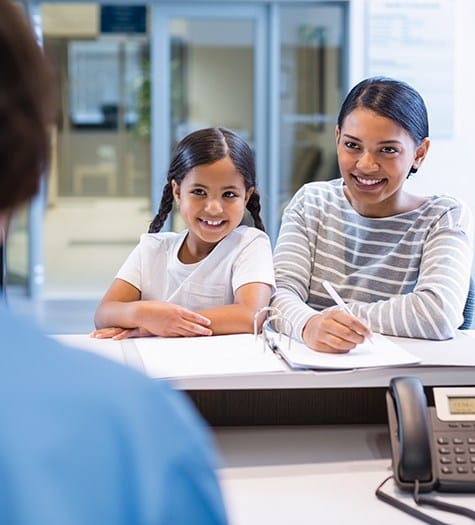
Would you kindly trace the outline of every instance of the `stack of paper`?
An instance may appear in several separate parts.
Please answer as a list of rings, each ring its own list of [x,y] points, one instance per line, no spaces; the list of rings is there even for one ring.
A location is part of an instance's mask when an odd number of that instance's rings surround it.
[[[314,351],[302,344],[292,340],[289,347],[287,337],[272,334],[275,344],[274,352],[265,344],[261,335],[257,338],[249,333],[232,335],[192,338],[146,338],[136,339],[135,343],[144,365],[145,372],[152,377],[181,377],[217,375],[280,372],[292,369],[312,369],[341,370],[359,368],[396,366],[419,363],[419,359],[388,339],[378,334],[374,334],[374,343],[365,343],[345,354],[328,354]]]

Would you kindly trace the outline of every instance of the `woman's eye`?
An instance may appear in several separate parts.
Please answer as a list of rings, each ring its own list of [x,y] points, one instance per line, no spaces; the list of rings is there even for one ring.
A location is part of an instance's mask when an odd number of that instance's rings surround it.
[[[346,141],[344,144],[346,148],[351,149],[357,149],[359,148],[358,144],[355,143],[350,141]]]
[[[190,192],[194,195],[200,196],[204,196],[205,194],[204,190],[202,189],[194,189]]]
[[[395,153],[398,151],[393,147],[388,146],[383,148],[382,147],[382,152],[385,153]]]

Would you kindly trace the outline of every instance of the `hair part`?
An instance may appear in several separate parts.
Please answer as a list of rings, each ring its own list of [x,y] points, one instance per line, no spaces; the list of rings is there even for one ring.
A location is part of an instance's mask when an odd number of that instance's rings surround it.
[[[250,147],[244,139],[234,132],[226,128],[218,127],[201,129],[193,132],[186,136],[176,147],[172,155],[167,176],[167,181],[163,189],[160,205],[157,214],[151,223],[149,229],[149,233],[155,233],[160,231],[168,216],[172,210],[174,201],[171,182],[174,181],[179,186],[189,172],[196,166],[214,163],[228,156],[233,163],[236,169],[243,177],[246,192],[253,187],[254,191],[251,195],[246,206],[252,216],[256,228],[266,231],[260,215],[260,196],[256,189],[256,174],[254,156]]]

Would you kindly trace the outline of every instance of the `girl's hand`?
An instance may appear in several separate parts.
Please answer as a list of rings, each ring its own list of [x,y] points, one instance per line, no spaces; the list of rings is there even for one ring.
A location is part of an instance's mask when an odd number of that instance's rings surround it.
[[[142,301],[137,305],[140,309],[140,315],[136,318],[140,319],[140,329],[146,331],[150,335],[156,335],[164,337],[173,337],[184,336],[188,337],[197,336],[209,336],[213,334],[212,330],[209,328],[211,321],[206,317],[200,314],[187,309],[175,304],[158,301]]]
[[[121,340],[129,338],[144,337],[152,336],[153,334],[144,329],[139,327],[131,329],[126,329],[119,327],[109,327],[111,328],[98,329],[94,331],[90,334],[91,337],[101,339],[110,338],[114,340]]]
[[[303,329],[303,339],[305,344],[316,351],[331,353],[347,353],[357,345],[364,342],[365,339],[371,335],[369,328],[360,320],[355,317],[350,315],[339,309],[331,309],[311,317]]]
[[[90,333],[90,337],[95,338],[102,339],[113,338],[125,329],[118,327],[109,327],[107,328],[97,329]]]

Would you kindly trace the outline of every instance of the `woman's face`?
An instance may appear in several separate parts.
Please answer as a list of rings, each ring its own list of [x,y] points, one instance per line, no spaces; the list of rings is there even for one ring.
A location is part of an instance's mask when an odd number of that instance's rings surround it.
[[[344,118],[342,127],[336,129],[337,152],[340,171],[345,183],[345,195],[355,210],[362,215],[370,217],[387,217],[408,211],[416,206],[414,198],[403,191],[403,185],[412,167],[418,169],[426,155],[429,145],[429,139],[425,139],[420,145],[416,145],[412,137],[399,124],[368,109],[356,108]]]

